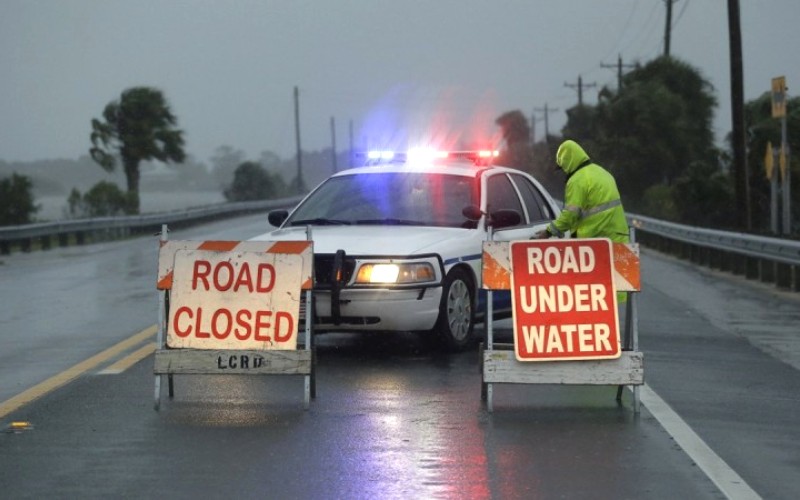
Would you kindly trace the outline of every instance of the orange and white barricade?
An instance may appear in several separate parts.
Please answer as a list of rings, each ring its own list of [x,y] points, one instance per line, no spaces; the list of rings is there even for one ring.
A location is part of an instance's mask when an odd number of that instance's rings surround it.
[[[638,244],[613,243],[607,239],[548,239],[517,241],[486,241],[483,246],[482,265],[483,288],[487,290],[486,344],[481,353],[482,395],[489,411],[493,411],[493,383],[529,384],[618,385],[617,400],[621,402],[623,386],[632,386],[634,412],[639,413],[639,388],[644,382],[643,354],[638,351],[638,322],[636,293],[641,289]],[[494,343],[492,290],[509,290],[512,298],[513,344]],[[620,331],[618,312],[618,296],[625,297],[624,314],[625,332]]]
[[[173,374],[304,375],[304,402],[306,410],[315,394],[314,359],[311,337],[311,314],[302,314],[301,308],[312,303],[311,294],[313,283],[313,241],[170,241],[166,239],[167,228],[163,226],[160,244],[157,286],[159,293],[158,333],[154,367],[155,381],[155,410],[160,408],[161,380],[164,375],[168,376],[170,399],[174,396]],[[301,328],[304,333],[304,348],[298,349]]]

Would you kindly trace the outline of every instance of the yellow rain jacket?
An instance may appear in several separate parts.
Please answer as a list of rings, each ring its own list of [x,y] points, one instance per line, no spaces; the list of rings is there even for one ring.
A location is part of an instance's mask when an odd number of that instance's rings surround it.
[[[617,185],[612,175],[602,167],[592,162],[582,147],[572,140],[567,140],[561,144],[557,152],[556,163],[568,175],[565,191],[565,207],[559,216],[547,227],[549,235],[563,237],[565,232],[570,231],[579,238],[608,238],[613,242],[629,243],[629,230]]]

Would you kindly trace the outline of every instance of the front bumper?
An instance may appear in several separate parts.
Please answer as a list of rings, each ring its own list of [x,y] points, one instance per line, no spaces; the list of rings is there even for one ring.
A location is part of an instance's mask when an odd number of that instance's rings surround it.
[[[314,320],[313,325],[315,332],[346,331],[421,331],[433,329],[438,316],[442,290],[441,286],[395,289],[343,289],[340,293],[340,315],[335,319],[331,310],[331,291],[314,291],[312,295],[314,303]],[[301,311],[303,318],[308,308],[303,308]]]

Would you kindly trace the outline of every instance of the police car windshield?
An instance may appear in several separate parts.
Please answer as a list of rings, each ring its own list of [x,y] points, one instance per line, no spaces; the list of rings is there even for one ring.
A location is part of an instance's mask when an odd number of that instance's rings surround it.
[[[381,225],[410,225],[452,227],[468,227],[470,223],[461,212],[466,206],[478,204],[474,179],[463,176],[414,172],[375,172],[363,174],[332,177],[324,183],[298,207],[287,221],[287,225],[304,225],[317,220],[334,221],[338,224]]]

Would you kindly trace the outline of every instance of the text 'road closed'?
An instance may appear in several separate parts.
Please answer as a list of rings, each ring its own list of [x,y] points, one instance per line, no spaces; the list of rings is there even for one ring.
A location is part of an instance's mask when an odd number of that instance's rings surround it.
[[[296,349],[303,259],[298,255],[251,252],[217,252],[202,250],[179,250],[175,255],[173,285],[170,300],[167,345],[173,348],[220,349]]]
[[[510,246],[512,300],[514,324],[514,340],[517,359],[521,361],[543,361],[617,358],[620,354],[619,331],[613,273],[613,265],[610,241],[603,239],[513,241]]]

